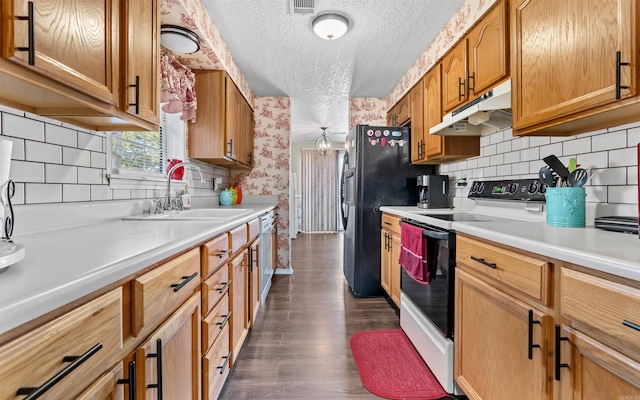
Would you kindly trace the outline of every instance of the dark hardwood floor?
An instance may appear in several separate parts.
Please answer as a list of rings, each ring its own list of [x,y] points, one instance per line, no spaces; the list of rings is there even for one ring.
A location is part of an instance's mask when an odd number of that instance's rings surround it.
[[[275,275],[265,306],[261,308],[255,325],[250,332],[221,394],[220,399],[333,399],[380,399],[362,386],[349,346],[349,340],[352,334],[360,330],[371,329],[390,329],[399,327],[399,319],[395,311],[384,298],[356,298],[350,293],[342,272],[342,234],[301,234],[292,241],[292,275]]]

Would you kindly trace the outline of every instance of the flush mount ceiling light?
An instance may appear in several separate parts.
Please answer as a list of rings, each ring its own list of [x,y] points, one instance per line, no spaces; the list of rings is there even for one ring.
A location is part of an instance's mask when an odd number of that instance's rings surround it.
[[[321,137],[316,140],[315,145],[316,152],[322,156],[325,156],[331,153],[333,149],[333,142],[330,138],[326,136],[326,127],[322,127],[323,132]]]
[[[314,20],[312,24],[314,32],[320,37],[326,40],[334,40],[339,38],[346,33],[349,25],[348,19],[341,15],[333,13],[328,13],[317,16]]]
[[[174,25],[161,25],[161,45],[167,49],[176,52],[189,54],[196,52],[200,49],[200,40],[196,33],[192,32],[192,31],[182,27]]]

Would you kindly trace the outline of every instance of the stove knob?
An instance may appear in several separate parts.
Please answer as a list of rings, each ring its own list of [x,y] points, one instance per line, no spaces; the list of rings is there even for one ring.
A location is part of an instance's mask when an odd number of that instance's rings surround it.
[[[482,193],[484,191],[485,187],[484,183],[480,182],[482,183],[479,183],[477,190],[478,193]]]
[[[535,183],[531,183],[528,187],[528,189],[527,189],[529,194],[535,194],[538,189],[538,184],[534,182]]]
[[[540,184],[539,188],[538,189],[538,193],[543,194],[546,192],[546,185],[544,184]]]
[[[508,192],[511,194],[515,194],[517,190],[518,186],[518,184],[516,183],[512,183],[508,185]]]

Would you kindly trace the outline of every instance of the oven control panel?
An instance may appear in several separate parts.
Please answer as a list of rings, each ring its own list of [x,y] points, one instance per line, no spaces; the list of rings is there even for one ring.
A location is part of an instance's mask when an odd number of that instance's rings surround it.
[[[545,198],[544,194],[546,190],[546,186],[537,179],[511,179],[509,180],[481,181],[474,181],[471,186],[468,198],[473,199],[489,199],[504,200],[533,201],[544,202]]]

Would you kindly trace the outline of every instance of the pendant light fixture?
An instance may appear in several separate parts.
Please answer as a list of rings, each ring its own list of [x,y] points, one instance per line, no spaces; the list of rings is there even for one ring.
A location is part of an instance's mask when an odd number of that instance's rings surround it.
[[[333,151],[333,142],[330,138],[326,136],[326,127],[322,127],[323,132],[321,137],[318,138],[315,143],[315,148],[317,153],[324,157],[329,154]]]
[[[165,48],[175,52],[189,54],[197,52],[200,48],[200,41],[198,35],[192,31],[183,27],[174,25],[162,25],[160,30],[161,34],[161,45]]]
[[[314,19],[312,24],[314,32],[320,37],[326,40],[334,40],[339,38],[347,32],[349,26],[349,22],[347,18],[341,15],[334,13],[328,13],[326,14],[321,14]]]

